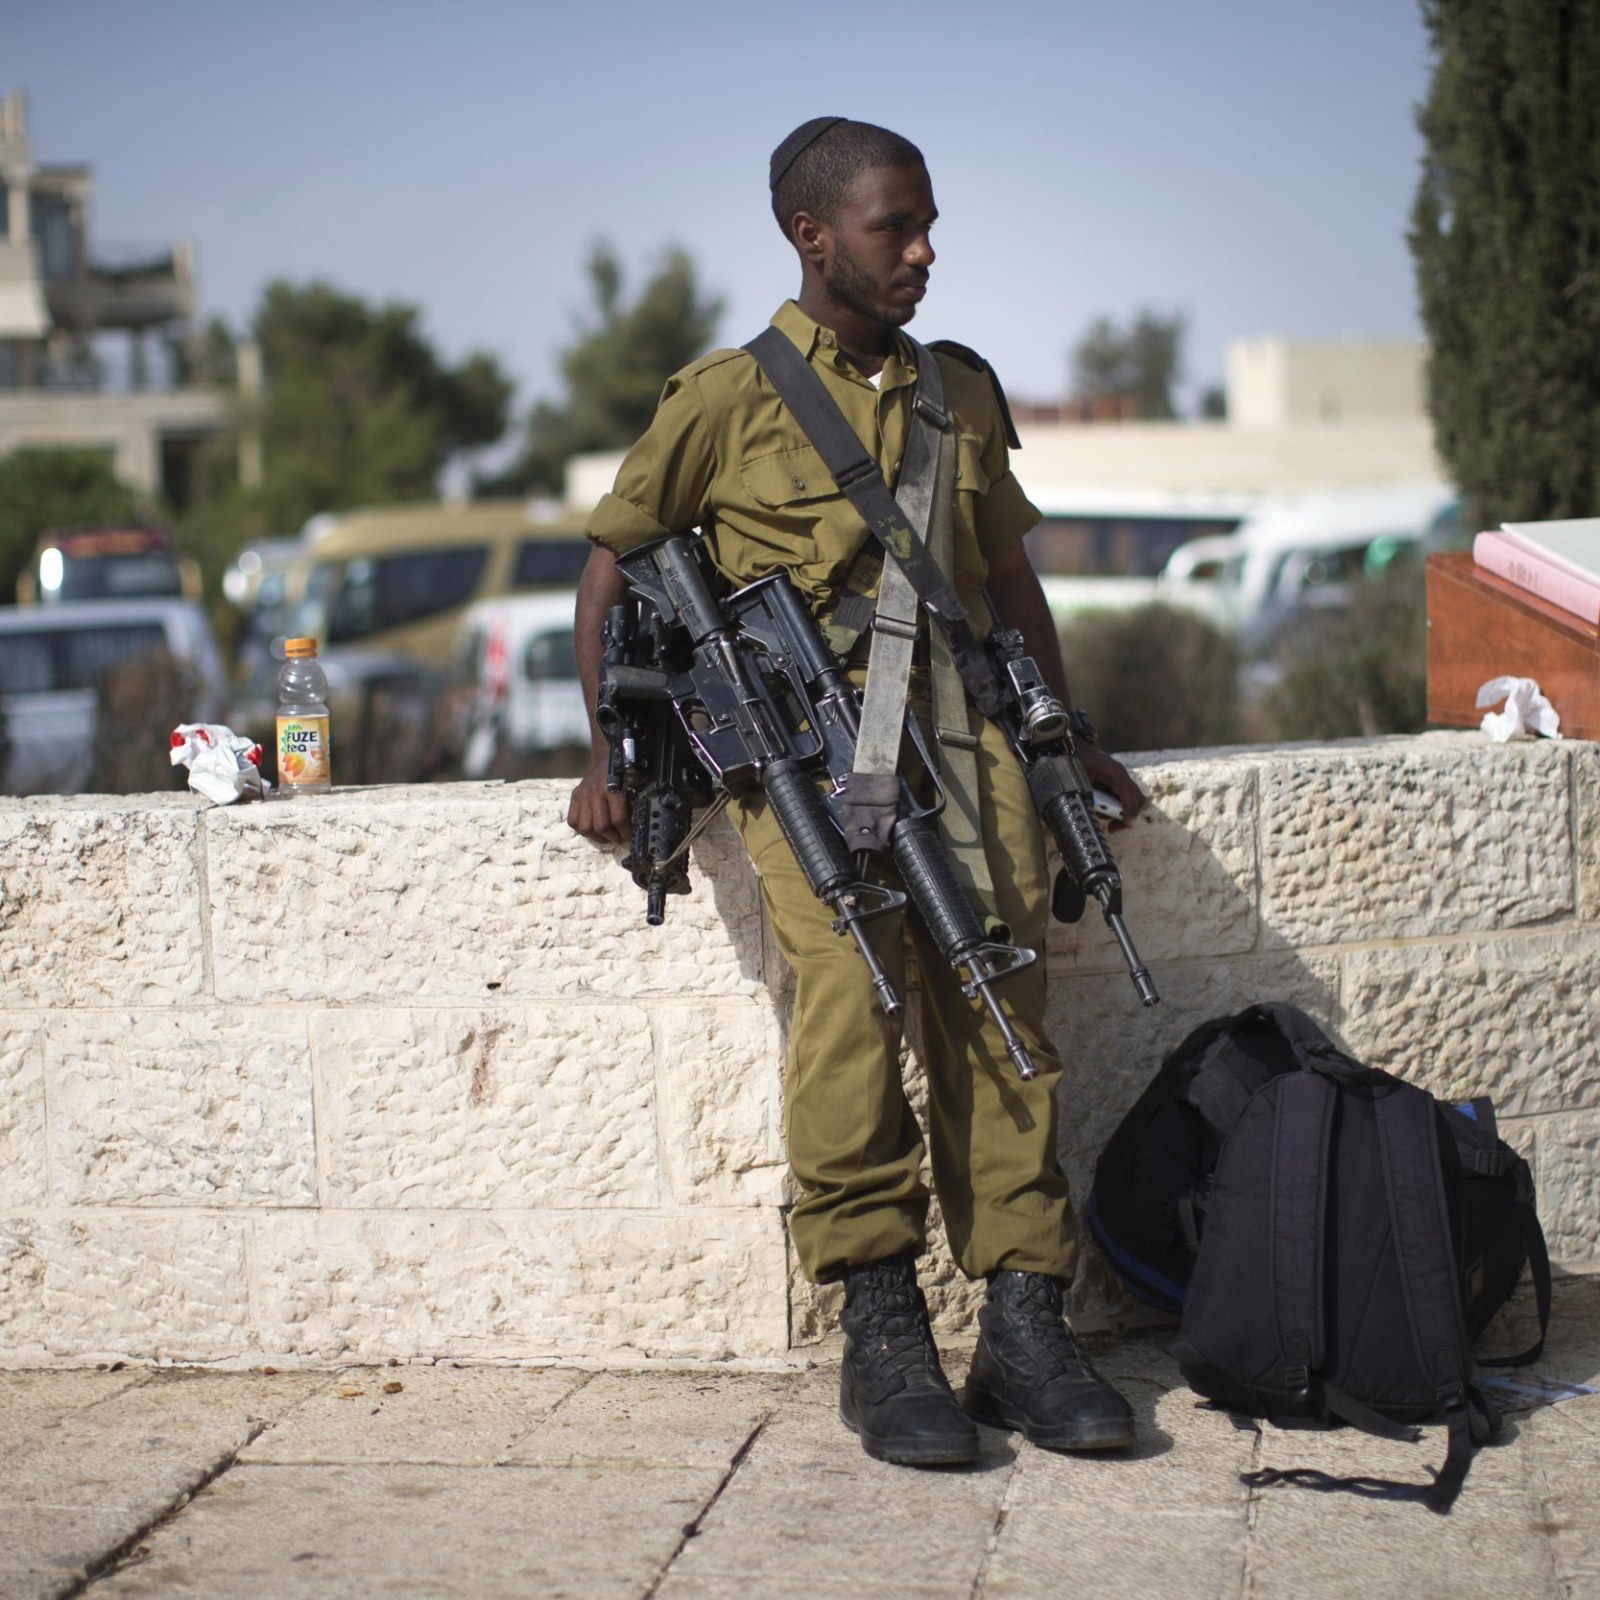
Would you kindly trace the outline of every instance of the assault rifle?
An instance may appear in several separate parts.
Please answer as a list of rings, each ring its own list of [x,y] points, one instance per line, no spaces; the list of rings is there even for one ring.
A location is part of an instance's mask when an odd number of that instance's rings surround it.
[[[671,680],[675,642],[655,608],[643,608],[631,597],[610,611],[602,631],[603,646],[596,702],[596,719],[609,744],[607,789],[630,797],[633,829],[630,852],[623,862],[647,897],[647,922],[654,927],[665,922],[665,895],[689,892],[687,858],[695,808],[709,805],[714,797],[707,775],[692,753],[679,721],[671,713],[666,686]]]
[[[1076,754],[1071,729],[1071,715],[1046,685],[1019,632],[996,624],[985,642],[1002,683],[1003,707],[997,721],[1025,772],[1036,807],[1054,837],[1063,861],[1063,875],[1055,887],[1054,912],[1061,921],[1072,923],[1080,919],[1090,895],[1096,899],[1120,947],[1142,1005],[1153,1006],[1159,998],[1149,972],[1137,953],[1122,917],[1122,878],[1092,809],[1092,786]]]
[[[993,990],[1000,981],[1034,963],[1036,954],[993,938],[960,886],[946,848],[930,821],[943,801],[915,719],[906,719],[910,748],[926,774],[933,804],[922,806],[904,778],[888,849],[905,891],[870,881],[866,855],[848,849],[842,823],[860,716],[856,693],[785,573],[778,573],[737,591],[718,604],[689,539],[673,537],[644,546],[616,561],[651,628],[608,637],[596,705],[614,757],[608,783],[641,799],[650,794],[637,759],[620,756],[610,728],[662,721],[670,704],[677,733],[650,735],[663,740],[680,736],[714,786],[731,795],[761,790],[812,891],[834,912],[834,931],[852,936],[868,966],[878,1000],[892,1015],[902,1004],[868,937],[866,924],[911,902],[942,956],[964,976],[963,993],[987,1005],[1020,1077],[1037,1076],[1028,1050]],[[632,871],[641,883],[676,882],[658,843],[636,818]],[[665,811],[664,782],[658,777],[656,806]]]

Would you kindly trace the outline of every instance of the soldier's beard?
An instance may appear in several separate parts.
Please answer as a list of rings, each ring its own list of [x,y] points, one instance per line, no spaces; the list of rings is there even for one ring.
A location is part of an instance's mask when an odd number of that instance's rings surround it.
[[[893,327],[901,327],[916,315],[916,305],[886,305],[877,299],[878,286],[840,239],[835,238],[835,257],[823,282],[834,300],[856,314]]]

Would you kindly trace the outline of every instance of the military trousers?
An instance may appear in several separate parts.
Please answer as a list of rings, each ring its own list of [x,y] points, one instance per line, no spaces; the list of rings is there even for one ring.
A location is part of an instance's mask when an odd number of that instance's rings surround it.
[[[998,912],[1020,944],[1040,952],[1035,965],[1004,980],[996,990],[1039,1069],[1034,1081],[1020,1079],[982,1000],[971,1000],[910,909],[869,923],[872,942],[898,993],[919,1010],[913,1035],[926,1083],[926,1143],[902,1082],[902,1018],[887,1016],[874,993],[865,960],[852,938],[832,931],[832,913],[812,893],[770,810],[759,795],[733,803],[730,812],[760,877],[764,905],[795,984],[785,1075],[784,1133],[797,1194],[789,1225],[800,1264],[812,1282],[837,1280],[847,1268],[924,1247],[929,1197],[922,1173],[925,1152],[954,1260],[972,1278],[1007,1267],[1070,1278],[1076,1265],[1076,1224],[1057,1158],[1057,1089],[1063,1068],[1043,1028],[1049,883],[1040,823],[1022,771],[999,729],[973,711],[972,730],[978,737],[979,800]],[[916,991],[908,994],[908,953],[919,971]]]

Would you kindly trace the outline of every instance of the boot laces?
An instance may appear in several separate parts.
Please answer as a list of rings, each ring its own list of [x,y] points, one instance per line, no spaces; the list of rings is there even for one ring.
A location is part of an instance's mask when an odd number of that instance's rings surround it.
[[[1032,1273],[1020,1274],[1007,1298],[1007,1309],[1011,1318],[1037,1352],[1050,1378],[1066,1374],[1095,1379],[1097,1375],[1064,1321],[1059,1287],[1047,1278]]]
[[[923,1299],[914,1283],[884,1276],[870,1283],[861,1305],[863,1343],[901,1372],[926,1369],[933,1358],[933,1342]]]

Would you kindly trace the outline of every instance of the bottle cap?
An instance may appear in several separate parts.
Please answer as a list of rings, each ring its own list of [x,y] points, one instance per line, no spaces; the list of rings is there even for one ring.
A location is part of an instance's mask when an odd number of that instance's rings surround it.
[[[317,655],[317,641],[313,638],[290,638],[285,641],[285,657],[290,660],[303,659],[315,659]]]

